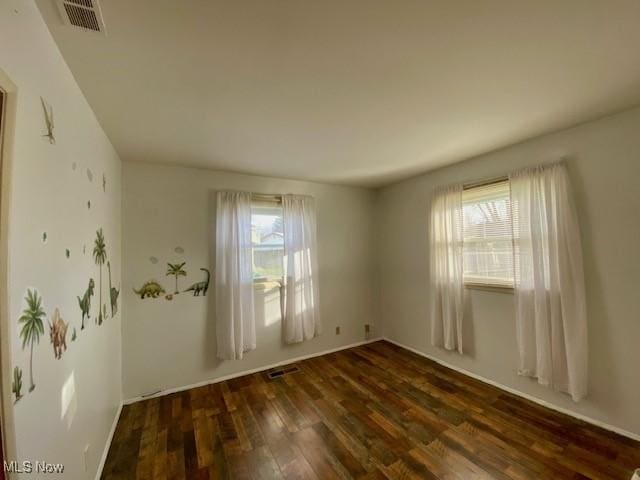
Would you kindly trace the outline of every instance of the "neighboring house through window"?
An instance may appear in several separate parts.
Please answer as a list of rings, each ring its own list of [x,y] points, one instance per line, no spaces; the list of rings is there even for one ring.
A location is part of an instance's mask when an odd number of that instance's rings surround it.
[[[283,233],[283,210],[281,204],[262,202],[256,202],[252,203],[251,226],[253,257],[253,272],[254,280],[280,280],[283,275],[284,238]]]

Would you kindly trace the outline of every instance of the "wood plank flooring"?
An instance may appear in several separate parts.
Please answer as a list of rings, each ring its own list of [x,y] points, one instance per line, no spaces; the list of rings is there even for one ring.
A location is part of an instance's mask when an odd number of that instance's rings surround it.
[[[264,372],[124,406],[101,478],[108,480],[133,479],[366,479],[622,479],[629,480],[634,468],[640,467],[640,444],[544,408],[463,375],[386,342],[382,341],[296,363],[301,371],[271,381]]]

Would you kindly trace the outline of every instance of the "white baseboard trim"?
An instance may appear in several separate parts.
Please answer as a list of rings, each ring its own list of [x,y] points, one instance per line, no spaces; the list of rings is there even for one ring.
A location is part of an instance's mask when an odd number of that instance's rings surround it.
[[[117,410],[102,454],[98,467],[95,478],[95,480],[100,480],[109,451],[113,438],[116,429],[123,407],[123,403],[121,402]]]
[[[253,369],[245,370],[239,372],[210,379],[188,385],[171,388],[160,391],[151,395],[141,396],[125,399],[123,403],[127,405],[152,398],[161,397],[170,394],[221,382],[243,376],[271,369],[277,367],[320,356],[382,340],[382,337],[377,337],[372,339],[353,343],[339,347],[288,359],[275,363],[261,366]]]
[[[418,355],[433,361],[445,367],[463,374],[496,387],[507,392],[563,414],[573,417],[601,428],[629,438],[640,442],[640,435],[606,423],[576,412],[557,406],[546,401],[522,392],[502,384],[449,363],[438,358],[420,351],[416,349],[398,342],[387,337],[382,337],[382,339],[399,347],[412,352]]]

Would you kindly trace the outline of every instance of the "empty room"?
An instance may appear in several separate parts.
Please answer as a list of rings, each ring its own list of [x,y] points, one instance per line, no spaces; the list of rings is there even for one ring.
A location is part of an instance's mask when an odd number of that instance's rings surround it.
[[[0,0],[0,480],[52,479],[89,480],[347,479],[368,480],[640,480],[640,1],[631,0]]]

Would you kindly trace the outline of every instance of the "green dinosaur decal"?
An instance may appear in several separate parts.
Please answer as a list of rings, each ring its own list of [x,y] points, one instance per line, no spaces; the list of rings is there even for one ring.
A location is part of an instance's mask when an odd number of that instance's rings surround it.
[[[88,287],[84,294],[82,298],[78,297],[79,306],[82,312],[82,319],[81,330],[85,328],[84,325],[85,316],[88,320],[90,317],[90,312],[91,298],[94,294],[95,282],[91,277],[89,280]]]
[[[158,282],[154,280],[146,281],[139,290],[133,289],[136,294],[140,296],[141,300],[147,297],[152,298],[156,298],[165,293],[164,289]]]
[[[14,393],[15,397],[14,403],[17,403],[22,397],[21,391],[22,387],[22,370],[17,366],[14,367],[13,376],[12,389],[12,393]]]
[[[120,290],[112,286],[110,262],[107,262],[107,265],[109,277],[109,285],[110,297],[111,311],[112,319],[116,315],[117,311],[117,304]]]
[[[210,274],[209,270],[204,268],[200,268],[200,270],[204,271],[206,275],[205,280],[195,283],[182,292],[192,291],[194,296],[199,296],[201,292],[205,297],[209,287],[210,278]]]

